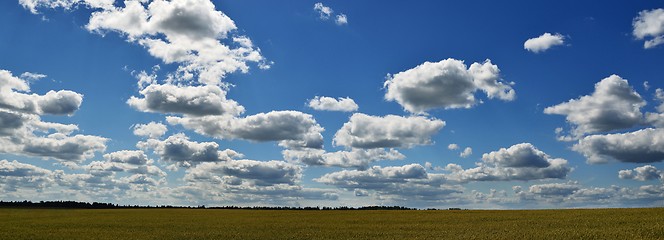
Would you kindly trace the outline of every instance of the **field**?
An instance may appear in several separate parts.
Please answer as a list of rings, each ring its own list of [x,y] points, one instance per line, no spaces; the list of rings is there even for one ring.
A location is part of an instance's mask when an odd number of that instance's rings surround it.
[[[431,211],[369,210],[341,211],[244,210],[188,209],[109,209],[105,210],[87,209],[6,209],[0,209],[0,239],[444,239],[448,238],[457,239],[664,239],[664,208],[642,209],[547,210],[509,210],[502,211],[480,210],[449,211],[445,210]]]

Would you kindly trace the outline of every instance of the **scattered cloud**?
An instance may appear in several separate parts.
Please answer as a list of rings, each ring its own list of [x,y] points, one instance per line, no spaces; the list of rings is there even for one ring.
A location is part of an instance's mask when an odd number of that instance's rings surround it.
[[[375,148],[410,148],[419,145],[428,145],[433,143],[430,138],[445,126],[445,122],[437,119],[431,119],[420,116],[403,117],[394,115],[388,115],[383,117],[377,116],[372,116],[361,113],[356,113],[351,116],[349,121],[342,126],[336,133],[333,141],[335,145],[339,146],[368,149]]]
[[[336,111],[349,112],[358,111],[359,107],[354,100],[348,97],[344,98],[340,97],[336,99],[331,97],[317,96],[309,101],[308,106],[316,110],[327,111]]]
[[[582,138],[579,142],[572,147],[573,150],[582,154],[587,158],[587,162],[592,164],[601,163],[606,163],[612,160],[621,162],[642,163],[651,163],[664,161],[664,129],[647,128],[632,132],[601,135],[593,135]]]
[[[473,152],[471,147],[466,147],[460,154],[459,156],[463,158],[466,158],[470,156]]]
[[[144,150],[153,149],[154,153],[161,157],[161,160],[167,163],[172,163],[179,167],[190,167],[199,163],[208,162],[227,161],[231,159],[244,156],[243,155],[235,151],[228,149],[221,151],[219,149],[219,145],[214,142],[200,142],[190,141],[188,137],[182,133],[179,133],[168,137],[164,140],[150,139],[138,143],[137,147]]]
[[[29,94],[30,91],[29,82],[13,75],[10,71],[4,70],[0,70],[0,108],[32,114],[69,115],[73,115],[79,108],[83,99],[83,95],[69,90],[49,91],[45,95]]]
[[[629,128],[639,124],[643,122],[643,115],[640,109],[647,104],[638,93],[629,85],[628,81],[617,75],[612,75],[595,84],[595,91],[590,95],[583,96],[577,99],[573,99],[557,105],[545,108],[543,113],[565,115],[568,123],[573,124],[572,133],[572,137],[577,139],[587,134],[592,133],[605,132]]]
[[[187,117],[166,117],[169,124],[179,124],[188,129],[194,130],[197,133],[221,139],[240,139],[259,142],[274,141],[278,141],[281,146],[289,148],[322,148],[323,142],[323,138],[321,134],[324,130],[311,115],[296,111],[273,111],[266,113],[261,113],[240,118],[221,116]]]
[[[163,85],[153,84],[140,91],[144,98],[131,97],[127,102],[129,105],[138,110],[146,112],[173,113],[178,113],[195,116],[216,115],[229,115],[236,116],[244,113],[244,107],[240,106],[236,101],[226,99],[226,92],[218,86],[206,85],[208,86],[183,86],[183,87],[167,84]]]
[[[155,138],[159,138],[165,134],[168,130],[166,125],[162,124],[163,123],[149,122],[151,123],[143,124],[137,124],[132,126],[134,135],[142,137]]]
[[[455,150],[459,149],[459,145],[454,143],[450,144],[448,146],[449,151],[450,150]]]
[[[644,48],[647,49],[653,48],[663,43],[664,43],[664,9],[658,8],[659,9],[645,10],[639,12],[637,17],[634,18],[632,23],[633,29],[632,35],[639,40],[647,39],[644,43]]]
[[[320,2],[314,4],[314,11],[316,11],[319,15],[319,19],[324,20],[328,20],[333,16],[334,10]],[[335,24],[339,25],[339,26],[348,24],[348,20],[346,14],[340,13],[341,14],[337,14],[334,18]]]
[[[501,82],[499,66],[492,64],[489,59],[482,63],[473,63],[468,69],[463,61],[450,58],[435,63],[426,62],[416,67],[393,75],[389,75],[383,86],[387,89],[385,99],[389,101],[395,101],[403,106],[405,110],[414,113],[421,113],[434,108],[452,109],[457,108],[470,108],[479,102],[475,97],[475,92],[480,90],[486,93],[489,99],[496,98],[507,101],[515,100],[515,92],[512,88],[510,83]]]
[[[520,143],[507,148],[501,148],[500,150],[483,154],[481,163],[477,163],[477,167],[468,169],[464,169],[460,166],[456,164],[448,164],[445,169],[451,172],[448,176],[448,179],[461,182],[478,181],[509,181],[518,180],[523,181],[554,178],[563,179],[573,170],[568,165],[567,160],[559,158],[553,158],[538,149],[529,143]]]
[[[536,53],[544,52],[552,47],[562,45],[564,44],[565,37],[560,34],[543,33],[541,36],[529,39],[524,42],[524,49]]]
[[[394,149],[375,148],[373,149],[359,149],[355,148],[349,151],[326,152],[320,149],[293,150],[287,149],[282,152],[284,159],[291,161],[297,161],[312,166],[342,167],[343,168],[354,168],[362,170],[367,169],[372,162],[383,160],[400,160],[405,159],[404,155]]]
[[[664,179],[664,172],[651,165],[647,165],[639,167],[632,170],[619,170],[619,179],[631,179],[641,181],[646,181],[660,179]]]

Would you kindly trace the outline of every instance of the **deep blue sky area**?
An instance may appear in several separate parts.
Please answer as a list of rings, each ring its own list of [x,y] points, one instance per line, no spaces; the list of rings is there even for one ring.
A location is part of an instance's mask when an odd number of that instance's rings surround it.
[[[664,1],[563,1],[530,3],[519,1],[303,1],[131,0],[16,0],[0,2],[0,193],[0,200],[57,200],[102,201],[131,204],[328,206],[401,205],[412,207],[523,208],[618,207],[662,206],[664,202],[664,55]]]

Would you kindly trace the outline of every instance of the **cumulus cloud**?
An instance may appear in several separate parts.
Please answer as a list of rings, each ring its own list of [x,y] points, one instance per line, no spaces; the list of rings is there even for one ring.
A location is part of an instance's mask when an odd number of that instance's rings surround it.
[[[168,130],[166,125],[162,124],[163,123],[149,122],[151,123],[143,124],[137,124],[133,126],[132,125],[133,130],[133,134],[137,136],[152,138],[159,138],[164,135],[167,131]]]
[[[222,79],[229,73],[240,71],[246,73],[249,69],[248,63],[253,62],[258,64],[260,68],[269,68],[269,64],[261,54],[259,49],[254,46],[249,38],[233,33],[237,28],[233,20],[222,12],[215,10],[215,5],[209,0],[138,1],[134,0],[125,1],[125,7],[113,7],[93,12],[86,27],[89,31],[104,34],[110,31],[118,32],[127,37],[128,41],[137,43],[146,48],[151,55],[162,60],[167,64],[174,63],[181,64],[177,71],[179,78],[188,80],[197,75],[200,83],[212,85],[220,84]]]
[[[612,160],[621,162],[644,163],[651,163],[664,161],[664,129],[658,129],[648,128],[632,132],[612,134],[587,136],[574,145],[572,149],[584,155],[587,159],[587,163],[605,163]]]
[[[168,163],[172,163],[176,166],[189,167],[204,162],[208,162],[227,161],[238,157],[242,157],[243,155],[235,151],[228,149],[221,151],[219,149],[219,145],[214,142],[200,142],[190,141],[188,137],[183,133],[179,133],[168,137],[164,140],[150,139],[138,143],[137,146],[142,149],[153,149],[154,153],[160,156],[162,160]]]
[[[327,6],[326,7],[323,3],[317,2],[319,3],[315,3],[313,8],[315,12],[319,13],[319,19],[323,20],[327,20],[331,18],[333,16],[334,10]],[[348,20],[346,14],[340,13],[341,14],[337,14],[334,18],[335,24],[339,25],[339,26],[348,24]]]
[[[418,164],[409,164],[409,165],[390,167],[383,167],[375,166],[365,170],[345,170],[326,174],[314,180],[318,182],[344,189],[348,191],[372,191],[385,198],[406,199],[430,200],[434,201],[446,199],[452,194],[461,193],[462,189],[458,186],[447,184],[444,176],[440,174],[427,173],[424,167]]]
[[[617,75],[612,75],[595,84],[595,91],[590,95],[583,96],[577,99],[573,99],[557,105],[545,108],[543,113],[565,115],[568,122],[573,125],[572,134],[574,138],[579,138],[586,134],[591,133],[604,132],[629,128],[634,126],[643,122],[643,115],[640,110],[646,103],[636,91],[629,85],[628,81]]]
[[[334,139],[334,144],[340,146],[368,149],[375,148],[392,148],[396,147],[409,148],[419,145],[425,145],[432,144],[431,136],[435,134],[445,126],[445,122],[437,119],[431,119],[420,116],[403,117],[394,115],[388,115],[383,117],[377,116],[372,116],[361,113],[356,113],[351,116],[349,121],[342,126],[336,133]]]
[[[459,156],[463,158],[466,158],[473,154],[472,149],[473,148],[467,147],[466,147],[460,154]]]
[[[96,136],[84,135],[80,135],[68,136],[64,134],[57,133],[41,138],[34,138],[24,143],[22,152],[28,155],[42,157],[52,158],[63,161],[79,163],[87,159],[94,157],[94,152],[101,152],[105,151],[106,147],[105,143],[108,139]]]
[[[529,39],[524,42],[524,49],[536,53],[543,52],[547,50],[552,47],[564,44],[565,37],[563,35],[559,34],[544,33],[541,36]]]
[[[3,192],[11,192],[16,191],[19,189],[27,188],[32,189],[42,189],[51,185],[54,181],[51,171],[28,164],[21,163],[16,161],[0,160],[0,186]]]
[[[336,16],[335,23],[338,25],[344,25],[348,24],[348,20],[346,15],[344,14],[340,14]]]
[[[344,98],[341,97],[336,99],[331,97],[317,96],[309,101],[308,106],[316,110],[327,111],[336,111],[349,112],[358,111],[359,107],[354,100],[348,97]]]
[[[43,78],[47,77],[47,75],[38,73],[26,72],[25,72],[20,75],[21,80],[22,79],[24,79],[28,81],[33,81],[33,82]]]
[[[541,184],[533,185],[529,187],[529,192],[537,195],[552,196],[568,196],[579,190],[581,188],[575,183],[549,183],[547,184]]]
[[[10,71],[4,70],[0,70],[0,108],[34,114],[71,115],[78,110],[82,102],[83,95],[69,90],[52,91],[48,91],[45,95],[29,94],[30,88],[27,81],[13,75]]]
[[[230,160],[232,161],[202,163],[188,171],[184,178],[185,181],[190,181],[199,182],[203,180],[223,184],[227,184],[236,186],[246,184],[253,186],[268,186],[282,184],[295,185],[301,176],[301,168],[296,165],[281,161],[272,161],[264,162],[252,160]]]
[[[445,169],[451,172],[448,176],[449,179],[461,182],[476,181],[506,181],[519,180],[523,181],[554,178],[563,179],[572,170],[568,165],[567,160],[559,158],[553,158],[529,143],[520,143],[507,148],[502,148],[497,151],[483,154],[481,163],[477,163],[477,167],[468,169],[464,169],[460,166],[456,164],[448,164]]]
[[[200,134],[210,136],[221,139],[241,139],[259,142],[274,141],[278,141],[281,146],[289,148],[322,148],[323,140],[321,133],[324,129],[316,121],[311,115],[296,111],[273,111],[266,113],[261,113],[241,118],[218,116],[190,117],[167,117],[168,124],[179,124]]]
[[[405,110],[415,113],[422,113],[428,110],[436,108],[450,109],[457,108],[470,108],[479,102],[475,97],[475,91],[480,90],[486,93],[489,99],[496,98],[507,101],[515,99],[515,92],[512,88],[510,83],[504,83],[500,78],[498,66],[493,64],[488,60],[482,63],[473,63],[468,69],[463,61],[450,58],[435,63],[426,62],[416,67],[393,75],[389,75],[383,86],[387,89],[385,99],[389,101],[395,101],[403,106]]]
[[[388,149],[378,148],[376,149],[354,149],[347,151],[326,152],[321,149],[313,149],[295,150],[287,149],[282,152],[284,159],[291,161],[298,161],[311,166],[328,166],[348,168],[367,169],[372,162],[383,160],[400,160],[406,157],[395,149]]]
[[[634,18],[632,23],[633,29],[632,35],[639,40],[647,39],[644,43],[644,48],[646,49],[653,48],[663,43],[664,43],[664,9],[658,8],[659,9],[645,10],[639,12],[638,16]]]
[[[646,181],[658,179],[664,179],[664,172],[651,165],[647,165],[639,167],[632,170],[628,169],[619,171],[619,179],[632,179],[640,181]]]
[[[157,84],[152,84],[139,92],[145,98],[138,98],[133,96],[126,102],[131,106],[138,110],[146,112],[173,113],[185,114],[194,116],[217,115],[229,115],[236,116],[244,113],[244,108],[235,101],[226,99],[226,92],[218,86],[207,85],[205,86],[179,86],[168,84],[161,85]]]
[[[450,150],[455,150],[459,149],[459,145],[454,143],[450,144],[448,146],[449,151]]]
[[[658,113],[653,113],[649,112],[645,114],[647,123],[659,128],[664,128],[664,90],[660,88],[657,88],[655,94],[655,100],[659,102],[660,104],[657,108]]]

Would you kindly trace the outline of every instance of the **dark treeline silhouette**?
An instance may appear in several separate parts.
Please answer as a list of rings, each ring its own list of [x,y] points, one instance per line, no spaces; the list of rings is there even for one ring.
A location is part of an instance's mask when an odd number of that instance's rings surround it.
[[[207,207],[204,205],[194,207],[190,206],[182,206],[160,205],[151,206],[129,205],[121,205],[110,203],[104,203],[96,202],[90,203],[86,202],[66,201],[47,201],[33,202],[25,200],[26,201],[0,201],[0,208],[52,208],[75,209],[109,209],[132,208],[177,208],[200,209],[236,209],[259,210],[418,210],[415,208],[411,208],[399,206],[377,206],[349,207],[345,206],[337,207],[289,207],[285,206],[279,207],[255,206],[251,207],[229,206],[217,207]],[[430,208],[426,210],[440,210],[436,209]]]

